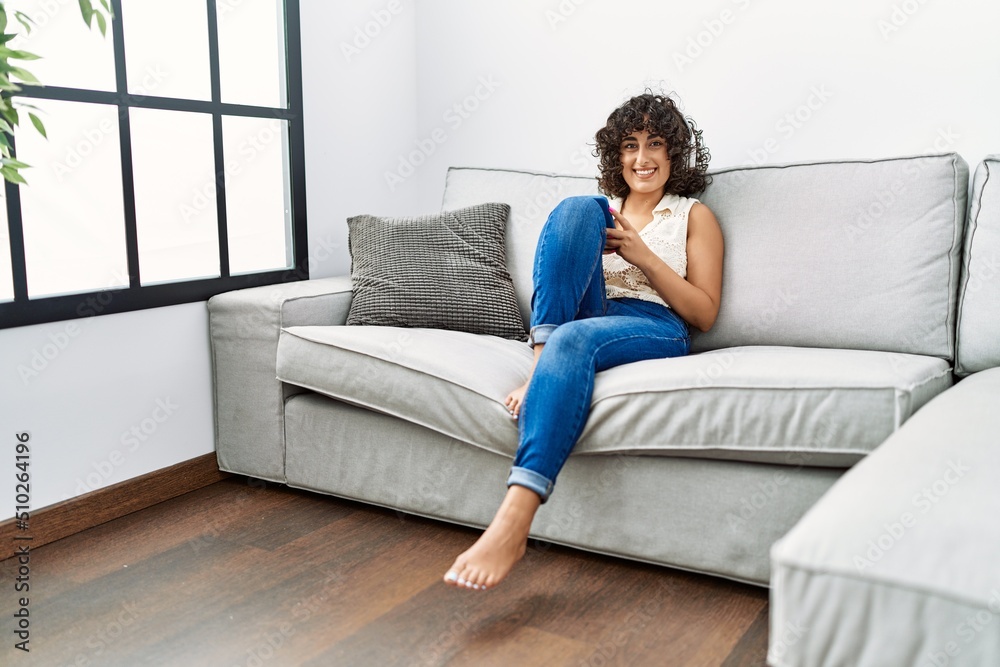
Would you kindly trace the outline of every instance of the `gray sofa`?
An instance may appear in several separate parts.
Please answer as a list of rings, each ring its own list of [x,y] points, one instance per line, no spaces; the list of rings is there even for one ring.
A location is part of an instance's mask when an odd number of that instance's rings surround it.
[[[996,277],[985,277],[971,290],[969,245],[987,237],[986,253],[1000,252],[995,230],[966,237],[968,167],[956,154],[722,169],[701,199],[714,210],[724,231],[726,254],[722,310],[712,331],[695,336],[690,357],[628,364],[599,374],[587,427],[534,525],[534,537],[603,553],[766,585],[774,575],[771,660],[779,664],[910,664],[899,661],[824,659],[827,637],[844,629],[821,596],[827,561],[841,554],[816,544],[841,544],[840,533],[868,538],[864,526],[879,528],[877,507],[896,508],[908,460],[904,422],[933,408],[947,432],[987,439],[976,422],[965,431],[956,425],[955,403],[978,419],[996,418],[975,404],[999,398],[996,381],[963,380],[953,389],[957,375],[1000,365]],[[485,526],[498,505],[517,442],[517,429],[501,402],[508,391],[522,383],[532,363],[528,345],[499,338],[439,330],[344,326],[352,298],[347,276],[236,291],[209,300],[219,468],[466,525]],[[528,322],[534,245],[548,211],[565,196],[596,193],[594,179],[504,170],[452,168],[448,174],[442,209],[450,210],[488,201],[508,202],[507,258],[523,316]],[[878,607],[863,607],[846,582],[838,602],[862,629]],[[890,461],[881,468],[840,491],[877,456]],[[942,541],[935,547],[943,559],[956,551]],[[892,444],[902,455],[882,457]],[[927,424],[915,436],[931,438]],[[956,330],[956,319],[975,323]],[[945,453],[955,442],[937,442]]]
[[[978,166],[973,183],[958,290],[956,375],[965,379],[933,399],[865,459],[849,470],[773,549],[769,660],[772,665],[863,665],[1000,666],[1000,344],[1000,156],[991,156]]]

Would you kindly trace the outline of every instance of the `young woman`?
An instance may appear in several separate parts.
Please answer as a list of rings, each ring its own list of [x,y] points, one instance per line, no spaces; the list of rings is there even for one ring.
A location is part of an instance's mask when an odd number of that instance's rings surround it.
[[[499,584],[525,552],[531,523],[540,504],[547,501],[558,473],[583,430],[589,414],[595,373],[618,365],[647,359],[683,356],[690,350],[689,325],[707,332],[718,315],[722,283],[723,237],[714,214],[691,196],[706,188],[709,154],[694,123],[668,97],[648,93],[630,99],[609,116],[606,126],[597,132],[596,154],[600,159],[600,190],[610,197],[572,197],[560,203],[549,216],[540,235],[535,258],[530,339],[535,358],[528,382],[508,394],[505,402],[513,419],[519,420],[519,445],[507,483],[508,491],[491,524],[475,544],[457,558],[443,579],[451,585],[483,591]]]

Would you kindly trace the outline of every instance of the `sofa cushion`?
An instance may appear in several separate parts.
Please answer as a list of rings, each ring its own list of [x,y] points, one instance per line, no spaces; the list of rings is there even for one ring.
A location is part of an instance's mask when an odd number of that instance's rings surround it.
[[[597,179],[592,177],[564,176],[534,172],[497,169],[449,168],[447,176],[442,209],[447,210],[468,206],[488,201],[507,202],[511,208],[506,234],[506,243],[508,266],[512,276],[523,321],[530,322],[530,305],[533,288],[532,272],[535,250],[542,226],[553,208],[568,196],[598,194]]]
[[[693,336],[692,349],[696,351],[739,345],[787,345],[893,351],[953,358],[955,309],[969,169],[956,153],[881,160],[823,162],[725,169],[713,173],[713,182],[700,199],[714,211],[723,229],[726,246],[722,307],[711,331]]]
[[[1000,665],[1000,532],[996,529],[1000,508],[997,480],[1000,476],[1000,410],[1000,372],[999,368],[976,373],[934,399],[870,456],[847,472],[772,550],[771,634],[769,664],[778,665]]]
[[[504,238],[509,206],[501,203],[485,203],[435,215],[407,218],[385,218],[368,215],[355,216],[348,220],[353,294],[347,325],[377,325],[407,327],[430,327],[493,335],[522,341],[527,339],[507,265]]]
[[[968,176],[967,164],[956,153],[895,159],[821,162],[714,170],[712,184],[699,198],[712,208],[722,226],[726,245],[723,297],[719,317],[710,332],[693,334],[694,352],[743,345],[772,345],[881,350],[953,358],[955,311]],[[538,233],[552,207],[566,196],[598,192],[595,179],[493,169],[450,169],[443,202],[446,209],[487,201],[506,201],[512,208],[507,240],[509,261],[525,322],[530,319],[531,270]]]
[[[974,179],[965,239],[958,310],[957,351],[956,373],[963,375],[1000,365],[1000,154],[987,157],[977,168]]]
[[[925,402],[953,382],[948,362],[931,357],[866,351],[768,347],[747,347],[625,365],[604,371],[596,379],[591,415],[575,450],[577,456],[620,453],[685,456],[816,466],[847,467],[869,453]],[[291,327],[282,331],[278,346],[277,373],[280,380],[367,408],[398,417],[490,451],[513,457],[517,444],[517,428],[502,402],[509,391],[523,383],[530,369],[532,354],[526,345],[496,338],[444,331],[374,327]]]

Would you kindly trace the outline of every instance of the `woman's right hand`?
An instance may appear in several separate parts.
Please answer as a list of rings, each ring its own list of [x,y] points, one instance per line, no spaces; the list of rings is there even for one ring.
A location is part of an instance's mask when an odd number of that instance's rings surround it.
[[[520,411],[523,404],[524,397],[528,387],[528,381],[525,384],[509,393],[504,402],[504,403],[513,419],[517,420],[519,417]]]

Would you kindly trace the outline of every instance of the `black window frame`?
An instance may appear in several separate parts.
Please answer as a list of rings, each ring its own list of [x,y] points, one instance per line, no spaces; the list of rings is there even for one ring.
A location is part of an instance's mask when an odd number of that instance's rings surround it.
[[[197,302],[226,291],[309,279],[306,206],[302,82],[299,0],[284,0],[286,108],[222,103],[221,80],[216,0],[206,0],[209,38],[210,101],[128,94],[121,0],[111,0],[115,18],[111,27],[114,49],[116,88],[114,92],[51,86],[23,86],[14,97],[95,103],[118,106],[118,114],[126,247],[129,285],[70,294],[29,298],[19,185],[5,182],[14,300],[0,303],[0,329]],[[219,232],[220,277],[179,281],[141,286],[129,114],[130,108],[141,108],[208,113],[213,119],[216,200]],[[225,170],[222,130],[223,115],[275,119],[288,122],[290,206],[293,267],[230,276],[225,187]]]

